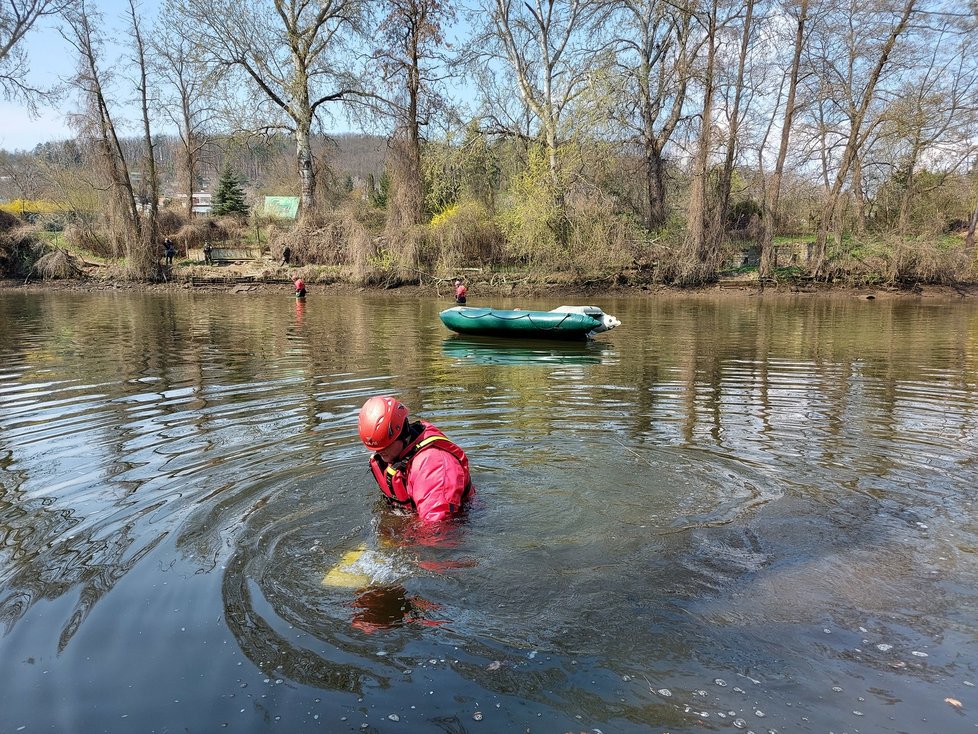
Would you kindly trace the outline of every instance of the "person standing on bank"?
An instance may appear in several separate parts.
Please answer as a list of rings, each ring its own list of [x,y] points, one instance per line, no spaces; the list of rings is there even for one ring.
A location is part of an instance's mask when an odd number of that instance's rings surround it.
[[[175,248],[170,238],[166,237],[164,241],[164,252],[166,260],[166,264],[172,266],[173,262],[173,258],[175,254]]]
[[[433,523],[446,519],[459,512],[474,492],[467,458],[463,450],[449,439],[435,426],[423,420],[410,422],[408,409],[393,396],[375,396],[366,401],[360,411],[358,421],[359,435],[366,448],[372,452],[369,464],[375,479],[389,505],[415,511],[422,522]]]
[[[203,248],[204,260],[205,265],[212,265],[212,246],[209,240],[205,240]]]
[[[454,282],[455,290],[455,302],[459,305],[465,305],[467,300],[467,289],[462,280],[457,277]]]
[[[306,288],[303,280],[299,275],[295,275],[294,277],[295,297],[301,299],[306,298]]]

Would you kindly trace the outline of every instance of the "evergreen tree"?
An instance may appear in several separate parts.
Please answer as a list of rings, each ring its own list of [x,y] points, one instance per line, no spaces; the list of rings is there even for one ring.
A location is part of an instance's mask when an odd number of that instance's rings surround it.
[[[387,207],[390,193],[390,178],[386,170],[382,175],[371,196],[372,202],[375,207],[383,209]]]
[[[219,216],[229,214],[247,216],[249,212],[249,207],[245,201],[245,196],[241,183],[231,169],[229,165],[225,165],[212,200],[212,213]]]

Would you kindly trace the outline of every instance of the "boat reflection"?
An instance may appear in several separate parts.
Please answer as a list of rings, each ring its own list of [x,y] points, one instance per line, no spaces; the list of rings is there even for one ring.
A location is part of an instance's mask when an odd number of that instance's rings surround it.
[[[566,365],[610,364],[617,361],[617,353],[606,345],[595,342],[557,342],[549,340],[502,340],[493,337],[455,336],[443,340],[442,350],[445,357],[478,365],[505,365],[518,366],[541,365],[545,366]]]

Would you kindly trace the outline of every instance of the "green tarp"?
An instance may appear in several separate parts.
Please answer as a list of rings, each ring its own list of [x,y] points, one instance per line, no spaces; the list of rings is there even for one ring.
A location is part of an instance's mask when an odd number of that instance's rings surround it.
[[[297,219],[300,197],[284,196],[264,196],[264,210],[266,215],[274,216],[285,219]]]

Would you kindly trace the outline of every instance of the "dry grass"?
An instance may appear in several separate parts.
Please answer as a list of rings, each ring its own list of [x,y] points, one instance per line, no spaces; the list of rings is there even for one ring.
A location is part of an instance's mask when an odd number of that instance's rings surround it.
[[[0,233],[5,233],[21,225],[21,220],[16,216],[4,210],[0,209]]]
[[[42,256],[34,265],[34,271],[44,279],[73,279],[83,277],[82,262],[64,249],[58,248]]]
[[[471,200],[452,207],[434,217],[428,226],[429,256],[424,258],[426,266],[432,267],[435,273],[447,276],[457,272],[458,268],[468,264],[481,264],[501,261],[505,247],[503,235],[484,205]]]
[[[345,207],[332,213],[309,216],[292,230],[274,232],[270,245],[272,253],[280,259],[285,247],[290,247],[292,265],[305,266],[311,264],[338,266],[351,281],[357,283],[368,283],[373,275],[371,261],[376,250],[369,232],[350,207]]]
[[[925,240],[901,240],[893,244],[888,274],[892,281],[905,283],[914,282],[943,285],[970,280],[974,274],[974,263],[962,247],[944,247],[929,238]]]
[[[101,257],[117,257],[117,251],[111,240],[92,223],[88,222],[76,222],[68,225],[63,232],[63,239],[74,249],[90,252]]]
[[[205,242],[209,240],[212,244],[230,240],[232,234],[223,221],[207,220],[196,220],[191,223],[182,226],[171,236],[178,248],[185,252],[191,248],[202,248]]]
[[[36,240],[34,227],[22,224],[15,216],[12,224],[5,218],[0,226],[0,277],[24,277],[29,273],[33,262],[43,250],[43,245]]]

